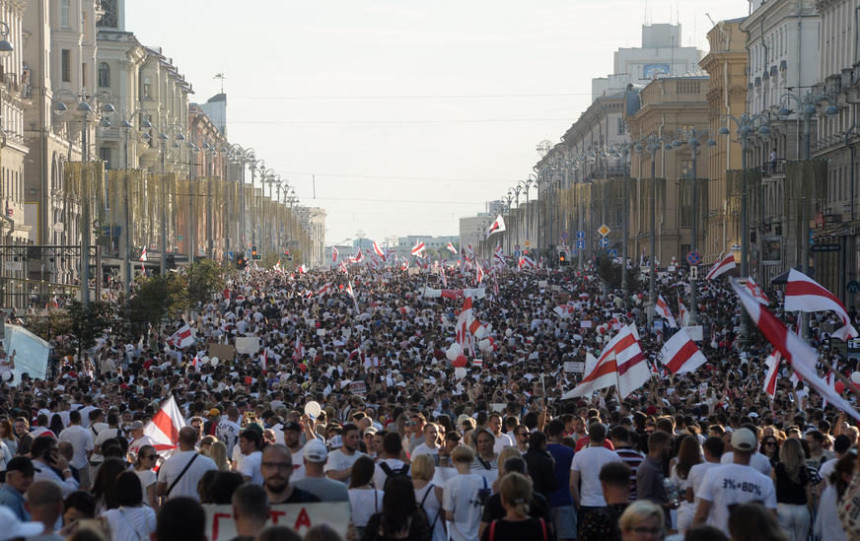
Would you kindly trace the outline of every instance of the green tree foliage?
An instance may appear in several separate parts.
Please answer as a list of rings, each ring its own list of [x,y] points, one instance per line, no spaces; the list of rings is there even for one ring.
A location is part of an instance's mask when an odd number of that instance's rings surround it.
[[[70,325],[71,344],[76,349],[80,357],[83,351],[90,349],[96,344],[96,340],[102,336],[107,328],[111,326],[113,319],[112,306],[108,303],[99,301],[91,302],[87,308],[79,300],[71,300],[66,308]]]
[[[620,265],[613,262],[612,259],[604,255],[602,255],[597,258],[596,265],[597,272],[600,277],[607,285],[611,289],[620,289],[622,284],[622,270]]]
[[[208,259],[199,260],[187,267],[183,277],[187,283],[187,300],[190,306],[193,307],[209,302],[215,294],[223,290],[225,286],[225,275],[227,271],[216,262]]]
[[[188,300],[186,282],[184,276],[172,272],[163,277],[158,275],[139,280],[136,291],[132,296],[125,308],[125,318],[127,323],[129,336],[138,336],[146,331],[150,325],[154,326],[159,324],[166,318],[176,317],[187,306]]]

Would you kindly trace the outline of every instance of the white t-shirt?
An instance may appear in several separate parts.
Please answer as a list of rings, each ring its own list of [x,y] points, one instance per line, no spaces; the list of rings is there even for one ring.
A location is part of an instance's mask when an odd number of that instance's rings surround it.
[[[750,466],[752,467],[764,475],[770,477],[772,467],[770,461],[767,456],[759,452],[757,452],[751,455]],[[734,463],[733,454],[731,450],[722,455],[720,464],[724,465]]]
[[[514,446],[514,442],[508,434],[503,433],[495,438],[494,447],[494,453],[498,455],[504,447]]]
[[[449,532],[452,541],[472,541],[478,538],[478,531],[483,507],[479,498],[479,491],[485,488],[491,491],[491,486],[484,477],[471,473],[469,474],[458,474],[448,480],[443,487],[443,510],[453,512],[453,521],[449,522],[450,527]]]
[[[770,477],[765,476],[752,467],[738,464],[729,464],[710,468],[705,475],[697,495],[699,499],[711,502],[711,507],[707,523],[718,528],[728,535],[729,506],[756,501],[761,502],[767,509],[776,509],[777,505],[774,484]]]
[[[392,475],[395,475],[407,464],[399,459],[382,459],[376,463],[373,480],[377,489],[383,490],[386,482],[389,476],[381,467],[381,464],[385,463],[389,467],[392,472]],[[411,478],[411,467],[405,474]]]
[[[411,454],[412,459],[413,458],[421,454],[438,455],[439,447],[434,448],[430,448],[425,442],[415,447]]]
[[[158,474],[158,483],[165,483],[168,489],[178,477],[195,454],[197,457],[172,489],[167,499],[175,498],[181,496],[188,496],[199,502],[199,496],[197,492],[197,484],[206,471],[218,469],[216,465],[210,458],[199,454],[195,451],[180,451],[166,460],[161,467]]]
[[[571,470],[580,473],[581,484],[580,493],[580,505],[588,507],[602,507],[606,505],[599,478],[600,470],[605,464],[622,461],[621,457],[613,451],[601,446],[597,447],[588,446],[575,454],[571,464]]]
[[[215,436],[227,446],[227,456],[232,456],[234,447],[237,443],[239,434],[241,432],[241,428],[239,424],[226,418],[225,420],[221,421],[216,428]]]
[[[328,460],[324,467],[324,472],[333,471],[339,471],[351,467],[355,462],[363,453],[357,451],[350,455],[344,454],[340,448],[328,454]],[[350,481],[348,476],[343,482],[348,486]]]
[[[141,483],[143,498],[143,502],[148,505],[149,501],[147,495],[147,488],[157,482],[157,476],[155,472],[151,470],[135,470],[136,475],[139,477]]]
[[[819,470],[819,474],[822,480],[829,486],[829,477],[835,470],[836,463],[838,462],[839,458],[833,458],[828,460],[822,464]]]
[[[261,470],[261,465],[262,453],[259,451],[254,451],[251,454],[244,456],[241,464],[238,470],[242,475],[250,478],[249,482],[256,484],[262,485],[263,481]]]
[[[351,513],[353,522],[356,527],[365,527],[373,514],[382,510],[382,504],[384,493],[382,490],[370,489],[360,489],[354,488],[348,490]]]
[[[89,465],[87,453],[95,448],[92,436],[88,430],[79,425],[71,425],[59,434],[59,440],[71,443],[74,451],[72,459],[70,462],[71,466],[81,469]]]
[[[138,541],[149,539],[151,534],[156,528],[156,515],[153,509],[147,506],[133,507],[123,507],[106,510],[101,516],[105,518],[107,522],[111,541]]]
[[[701,483],[707,471],[712,468],[721,465],[713,462],[704,462],[692,466],[688,474],[684,488],[692,488],[694,496],[697,498]]]
[[[472,473],[480,475],[485,478],[491,484],[497,480],[498,476],[498,455],[489,461],[487,461],[477,455],[470,467]]]
[[[140,448],[147,445],[154,446],[156,442],[149,436],[144,434],[144,435],[136,439],[129,444],[128,452],[136,456],[139,452]]]

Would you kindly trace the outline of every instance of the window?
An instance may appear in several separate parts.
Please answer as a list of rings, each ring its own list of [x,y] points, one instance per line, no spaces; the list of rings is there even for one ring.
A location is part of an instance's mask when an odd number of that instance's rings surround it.
[[[60,24],[61,28],[70,28],[70,0],[60,0]]]
[[[110,66],[105,62],[100,62],[98,70],[98,86],[101,87],[106,88],[110,87]]]
[[[152,99],[151,92],[151,79],[148,77],[144,77],[142,84],[143,88],[142,89],[143,99]]]
[[[111,169],[111,156],[112,158],[111,148],[107,147],[100,147],[99,152],[99,156],[101,161],[103,161],[105,165],[105,169]]]
[[[61,49],[61,78],[62,82],[71,82],[71,51],[67,49]]]
[[[82,63],[81,70],[81,76],[82,86],[83,88],[87,88],[88,84],[87,77],[87,67],[86,63]]]

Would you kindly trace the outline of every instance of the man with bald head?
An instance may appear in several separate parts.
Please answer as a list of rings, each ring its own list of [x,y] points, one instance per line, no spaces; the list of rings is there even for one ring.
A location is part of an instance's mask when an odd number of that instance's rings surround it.
[[[192,427],[183,427],[179,433],[179,451],[165,461],[158,473],[157,494],[163,501],[182,496],[188,497],[199,501],[197,490],[198,482],[207,471],[218,469],[213,460],[198,453],[195,449],[197,438],[197,431]]]
[[[261,472],[263,479],[263,486],[268,496],[270,504],[293,503],[311,503],[321,501],[318,497],[309,492],[290,485],[289,480],[292,473],[292,459],[287,446],[280,444],[266,446],[262,453],[261,466]]]

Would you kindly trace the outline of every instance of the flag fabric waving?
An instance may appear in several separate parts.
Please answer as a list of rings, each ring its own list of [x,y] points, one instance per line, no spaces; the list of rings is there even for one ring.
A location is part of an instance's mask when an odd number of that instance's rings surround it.
[[[768,369],[765,379],[764,386],[764,391],[771,399],[775,398],[776,390],[776,384],[780,362],[782,357],[779,351],[775,350],[766,358],[765,363]]]
[[[795,269],[791,269],[786,283],[784,309],[788,311],[814,312],[823,311],[832,311],[837,314],[844,326],[833,332],[832,335],[845,341],[850,337],[857,337],[858,333],[851,323],[844,305],[828,290],[806,275]]]
[[[355,255],[349,257],[349,262],[352,263],[359,263],[364,260],[364,256],[360,247]]]
[[[678,297],[679,315],[681,322],[682,326],[689,326],[690,317],[686,307],[683,302],[683,301],[679,292]]]
[[[185,425],[184,417],[177,404],[172,394],[169,399],[165,402],[149,423],[144,426],[144,435],[149,436],[154,442],[154,447],[160,454],[177,448],[178,444],[179,432]]]
[[[145,262],[148,260],[147,253],[147,248],[144,246],[141,253],[139,260],[143,262]]]
[[[730,252],[724,257],[715,262],[706,276],[706,280],[713,280],[725,273],[737,267],[734,254]]]
[[[668,305],[662,295],[659,295],[656,302],[655,309],[656,313],[663,318],[667,320],[671,328],[677,328],[678,326],[676,321],[672,315]]]
[[[386,260],[386,256],[384,251],[379,247],[378,243],[374,240],[373,243],[373,249],[376,255],[384,261]]]
[[[426,249],[425,243],[422,241],[420,241],[412,248],[411,253],[414,256],[420,256]]]
[[[173,347],[183,349],[192,345],[195,341],[195,334],[191,327],[186,323],[168,338],[167,343]]]
[[[505,223],[502,215],[498,215],[498,217],[492,222],[488,228],[486,233],[486,237],[490,237],[492,234],[505,231],[506,229]]]
[[[296,343],[295,343],[292,357],[296,362],[300,362],[304,357],[304,350],[299,335],[296,338]]]
[[[355,307],[356,314],[357,316],[360,312],[355,293],[350,279],[346,288],[346,291],[352,299]]]
[[[842,411],[860,421],[860,414],[840,395],[832,388],[818,375],[816,366],[818,359],[817,352],[791,331],[766,308],[756,301],[754,297],[742,286],[735,279],[730,282],[743,307],[765,337],[781,354],[798,374],[803,377],[804,381],[830,403]]]
[[[338,257],[338,251],[336,247],[332,247],[332,261],[333,263],[337,261]]]
[[[624,398],[646,383],[650,377],[650,369],[640,348],[636,328],[632,324],[622,328],[620,332],[613,337],[604,349],[592,370],[586,372],[586,376],[575,388],[564,395],[561,399],[566,399],[585,396],[597,390],[616,385],[620,396]]]
[[[748,289],[751,294],[757,301],[765,306],[768,306],[770,302],[768,298],[762,289],[755,281],[752,277],[749,277],[743,285]]]
[[[673,335],[664,345],[660,352],[659,358],[662,364],[666,365],[669,370],[672,374],[685,373],[689,373],[694,371],[699,367],[707,362],[707,360],[690,336],[686,328],[681,328],[678,332]]]
[[[457,255],[458,253],[457,249],[455,248],[451,242],[449,242],[446,247],[453,255]]]

